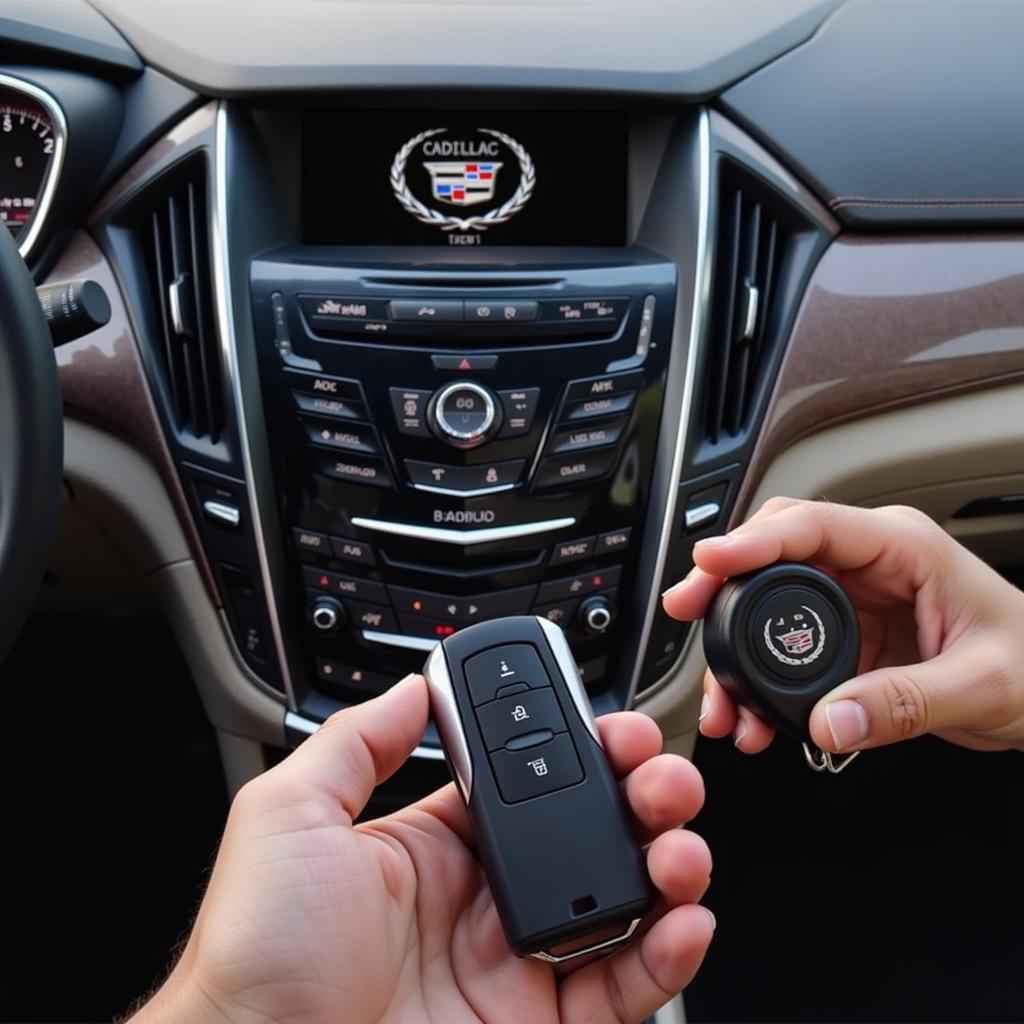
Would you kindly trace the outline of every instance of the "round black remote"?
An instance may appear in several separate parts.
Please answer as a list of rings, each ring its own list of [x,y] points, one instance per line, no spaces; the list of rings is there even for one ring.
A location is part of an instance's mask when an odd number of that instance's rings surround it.
[[[751,709],[782,732],[811,744],[808,726],[811,711],[820,698],[856,673],[860,646],[859,626],[854,608],[842,588],[826,574],[811,567],[794,563],[778,563],[761,570],[726,580],[716,596],[704,620],[703,642],[707,662],[716,678],[735,701]]]

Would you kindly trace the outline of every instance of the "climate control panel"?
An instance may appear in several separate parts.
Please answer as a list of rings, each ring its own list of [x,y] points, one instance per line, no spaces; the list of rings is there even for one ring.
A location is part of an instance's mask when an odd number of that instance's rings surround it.
[[[273,475],[290,568],[282,615],[297,699],[356,700],[376,693],[422,662],[423,652],[466,625],[505,615],[537,613],[564,629],[590,694],[610,707],[624,703],[635,680],[636,650],[653,581],[641,575],[646,544],[657,546],[658,519],[650,504],[674,314],[675,265],[654,253],[638,250],[597,251],[570,266],[542,256],[502,269],[475,270],[470,266],[423,267],[359,262],[351,250],[343,260],[310,259],[310,249],[274,252],[252,264],[252,286],[264,405],[268,419]]]

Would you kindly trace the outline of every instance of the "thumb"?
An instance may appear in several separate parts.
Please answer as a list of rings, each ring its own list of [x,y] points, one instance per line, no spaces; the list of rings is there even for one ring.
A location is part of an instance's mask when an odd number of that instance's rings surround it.
[[[964,648],[946,652],[926,662],[878,669],[858,676],[838,687],[821,700],[812,711],[810,729],[813,740],[823,751],[844,752],[887,744],[943,729],[971,727],[985,703],[980,689],[986,686],[985,678],[979,678],[979,657]]]
[[[320,791],[340,803],[350,819],[355,819],[365,806],[375,786],[387,779],[402,765],[420,741],[428,720],[429,702],[426,681],[421,675],[409,675],[381,696],[334,714],[318,730],[275,769],[281,782],[289,780],[298,787]]]

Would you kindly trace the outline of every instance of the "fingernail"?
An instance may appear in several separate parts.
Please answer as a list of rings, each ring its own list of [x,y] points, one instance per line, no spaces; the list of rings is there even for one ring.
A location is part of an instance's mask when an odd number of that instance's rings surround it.
[[[734,739],[734,745],[738,747],[748,731],[748,723],[741,717],[733,733]]]
[[[710,703],[707,694],[702,695],[698,723],[698,727],[710,713]]]
[[[836,750],[841,751],[857,744],[866,739],[870,730],[870,723],[865,709],[856,700],[842,699],[826,705],[825,716]]]
[[[717,921],[715,916],[712,911],[705,907],[701,906],[701,908],[706,914],[710,920],[713,931],[717,928]]]
[[[730,543],[732,539],[729,535],[720,535],[704,538],[697,541],[695,546],[715,547]]]

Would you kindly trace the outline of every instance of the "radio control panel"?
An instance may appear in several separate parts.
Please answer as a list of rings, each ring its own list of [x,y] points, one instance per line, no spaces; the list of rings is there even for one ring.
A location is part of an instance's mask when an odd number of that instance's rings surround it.
[[[652,582],[637,576],[645,543],[657,546],[657,532],[647,528],[674,313],[675,264],[645,249],[601,250],[570,264],[519,259],[513,267],[481,269],[359,262],[351,249],[342,261],[322,258],[325,251],[293,248],[265,256],[252,264],[253,303],[273,476],[288,563],[288,587],[280,602],[296,697],[351,702],[374,694],[423,662],[423,652],[463,627],[503,615],[537,613],[564,629],[588,690],[599,706],[621,706],[627,698],[636,659],[623,657],[625,636],[638,636]]]

